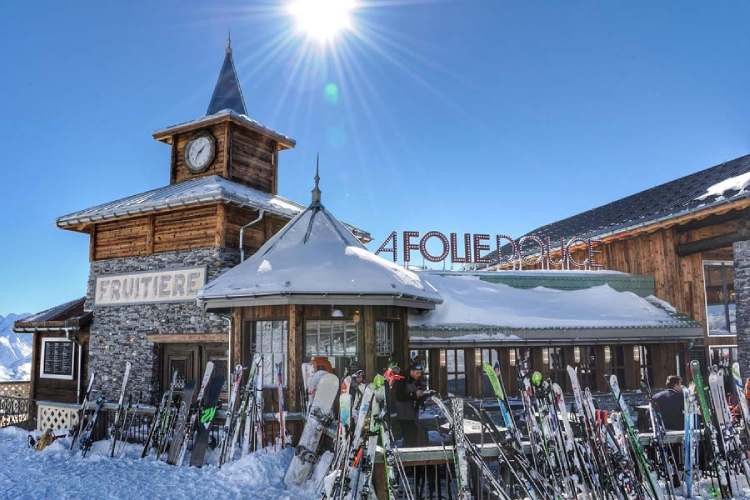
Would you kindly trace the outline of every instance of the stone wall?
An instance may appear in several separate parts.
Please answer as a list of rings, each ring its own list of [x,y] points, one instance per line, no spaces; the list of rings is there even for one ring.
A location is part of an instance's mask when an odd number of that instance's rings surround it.
[[[750,376],[750,240],[733,243],[735,280],[734,282],[736,302],[736,320],[738,353],[740,368],[745,377]]]
[[[227,332],[227,321],[214,313],[206,313],[194,302],[96,306],[94,302],[95,283],[98,276],[146,271],[166,270],[187,267],[207,266],[206,280],[210,281],[239,262],[239,251],[232,249],[205,248],[186,251],[160,253],[146,256],[121,258],[91,262],[87,291],[86,310],[94,311],[94,318],[90,328],[89,367],[96,372],[95,389],[103,392],[108,399],[114,399],[119,392],[126,361],[130,361],[132,365],[128,392],[136,394],[140,391],[144,400],[152,400],[158,388],[160,365],[156,345],[147,339],[147,335],[173,334],[220,333]]]

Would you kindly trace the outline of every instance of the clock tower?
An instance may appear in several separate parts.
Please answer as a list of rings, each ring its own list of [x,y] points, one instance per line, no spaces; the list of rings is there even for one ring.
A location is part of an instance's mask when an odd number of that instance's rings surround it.
[[[177,183],[198,177],[215,175],[272,194],[277,194],[278,182],[278,153],[295,145],[295,140],[270,129],[248,117],[244,100],[232,55],[231,41],[228,41],[224,60],[205,116],[193,121],[172,126],[156,132],[152,137],[172,146],[170,177],[170,183]]]
[[[233,321],[224,315],[204,311],[196,302],[197,292],[204,284],[240,262],[242,255],[250,255],[305,207],[278,195],[278,152],[294,147],[296,141],[249,118],[232,57],[232,48],[228,42],[222,66],[205,116],[157,131],[152,137],[171,146],[168,185],[75,212],[58,218],[57,227],[90,235],[90,270],[84,309],[92,313],[89,342],[82,350],[83,364],[97,373],[96,389],[112,398],[118,391],[126,361],[131,361],[130,390],[142,392],[145,398],[158,393],[175,369],[186,380],[199,380],[208,360],[218,369],[228,371],[235,361],[228,349],[228,333]]]

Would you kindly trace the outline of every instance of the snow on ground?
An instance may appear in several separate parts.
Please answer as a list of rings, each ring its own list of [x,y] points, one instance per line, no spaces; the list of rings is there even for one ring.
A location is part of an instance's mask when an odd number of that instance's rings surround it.
[[[219,468],[214,465],[207,465],[200,469],[186,466],[175,467],[151,458],[140,459],[141,446],[129,445],[122,458],[107,458],[108,442],[97,442],[86,458],[69,450],[69,439],[59,439],[44,450],[38,452],[27,447],[27,431],[10,426],[0,430],[0,454],[3,458],[0,468],[0,497],[18,499],[66,499],[93,498],[124,499],[139,498],[184,499],[218,498],[289,499],[301,500],[317,498],[312,492],[304,490],[288,490],[282,481],[293,452],[290,448],[281,452],[260,451]]]

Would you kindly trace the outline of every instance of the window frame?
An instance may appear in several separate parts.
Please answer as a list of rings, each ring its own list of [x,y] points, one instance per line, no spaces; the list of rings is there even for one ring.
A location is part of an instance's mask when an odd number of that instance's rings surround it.
[[[75,378],[76,360],[76,345],[71,339],[63,337],[46,337],[41,339],[41,351],[39,367],[39,378],[65,380],[72,380]],[[52,374],[45,372],[45,357],[47,353],[47,343],[66,343],[70,344],[71,350],[71,366],[69,375]]]
[[[391,320],[375,320],[375,357],[388,358],[392,357],[395,349],[396,322]],[[379,337],[381,331],[378,325],[385,325],[386,341],[388,343],[389,351],[387,352],[380,350],[381,344]]]
[[[723,271],[727,268],[731,268],[733,273],[736,273],[733,262],[721,260],[703,260],[702,263],[706,326],[706,333],[708,337],[719,338],[723,337],[730,338],[736,338],[737,334],[736,329],[736,293],[734,290],[734,280],[725,280],[726,276]],[[723,287],[722,293],[723,301],[724,317],[729,323],[726,330],[712,330],[710,319],[709,288],[716,288],[719,286]],[[722,278],[722,282],[720,285],[713,285],[709,286],[710,274],[706,269],[711,267],[715,267],[719,268]],[[735,308],[735,320],[732,324],[730,310],[732,304]],[[732,295],[735,296],[734,300],[730,300]],[[731,332],[734,326],[735,331]]]
[[[327,318],[321,319],[305,319],[303,329],[304,344],[303,349],[305,357],[316,356],[324,356],[330,358],[341,358],[358,359],[360,351],[361,331],[359,323],[353,319]],[[331,344],[331,352],[323,352],[319,349],[321,337],[321,327],[322,323],[328,323],[328,333]],[[334,323],[339,323],[345,326],[342,332],[342,343],[343,351],[339,353],[333,349],[334,341]],[[308,330],[312,324],[317,324],[316,334],[316,347],[315,352],[309,352],[308,338],[313,336],[308,334]],[[352,344],[347,343],[347,324],[353,325],[354,329],[355,338]],[[353,346],[354,353],[347,352],[348,348]]]
[[[442,350],[445,356],[446,384],[446,392],[455,396],[462,397],[468,396],[469,392],[466,361],[466,350],[463,348],[455,348],[453,349],[446,349]],[[459,375],[462,375],[463,385],[463,392],[461,393],[448,391],[452,380],[455,384],[460,380]],[[458,354],[460,351],[462,354],[463,371],[459,371]],[[453,354],[453,361],[454,369],[452,372],[449,368],[450,365],[448,361],[451,356],[451,351]]]
[[[289,366],[289,348],[288,344],[289,326],[289,320],[286,318],[277,318],[275,319],[262,319],[248,320],[251,325],[248,354],[250,360],[255,353],[260,353],[264,358],[269,354],[273,355],[280,354],[284,363],[283,372],[282,387],[286,388],[288,384]],[[269,353],[256,350],[259,328],[259,323],[282,323],[284,328],[283,332],[282,353],[277,353],[272,351]],[[263,389],[275,388],[279,385],[276,379],[276,359],[272,359],[272,384],[267,384],[263,374],[263,366],[261,366],[261,383]],[[273,325],[270,333],[273,335]],[[273,345],[273,338],[271,342]]]

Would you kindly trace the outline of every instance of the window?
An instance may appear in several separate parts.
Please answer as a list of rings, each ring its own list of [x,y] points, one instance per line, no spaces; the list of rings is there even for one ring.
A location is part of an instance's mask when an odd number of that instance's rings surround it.
[[[375,325],[376,327],[376,355],[382,357],[390,357],[394,350],[394,336],[395,324],[391,321],[377,321]]]
[[[542,357],[543,363],[549,370],[549,376],[552,382],[559,384],[564,391],[567,386],[567,379],[565,353],[563,347],[547,347],[542,349]]]
[[[273,321],[255,321],[253,329],[252,351],[247,359],[251,359],[253,353],[260,353],[263,358],[260,376],[264,387],[274,387],[278,385],[278,371],[281,367],[282,384],[286,385],[287,369],[287,350],[288,322],[284,320],[275,320]]]
[[[710,351],[711,365],[715,365],[721,367],[726,368],[730,367],[733,362],[737,360],[737,345],[727,345],[725,346],[711,346]]]
[[[447,378],[447,389],[449,394],[460,396],[466,396],[466,378],[464,349],[448,349],[441,351],[446,356]]]
[[[633,348],[633,359],[637,364],[638,362],[640,379],[645,380],[649,383],[649,385],[653,384],[653,368],[650,361],[651,355],[651,351],[650,346],[640,345],[635,345]]]
[[[350,320],[310,320],[305,322],[305,351],[307,356],[325,356],[356,357],[357,355],[359,337],[357,324]]]
[[[736,298],[734,288],[734,269],[731,262],[717,261],[704,261],[704,277],[706,297],[708,334],[713,336],[736,335]]]
[[[592,390],[596,390],[598,384],[599,378],[596,368],[597,356],[595,346],[575,346],[573,349],[573,360],[578,370],[578,375],[582,389],[588,387]]]
[[[74,345],[72,341],[62,338],[42,338],[42,362],[40,368],[40,378],[62,379],[73,380],[73,355]]]
[[[622,345],[617,345],[613,346],[604,346],[604,362],[609,371],[609,375],[616,375],[617,377],[619,386],[624,389],[628,388],[627,381],[625,375],[625,347]]]

